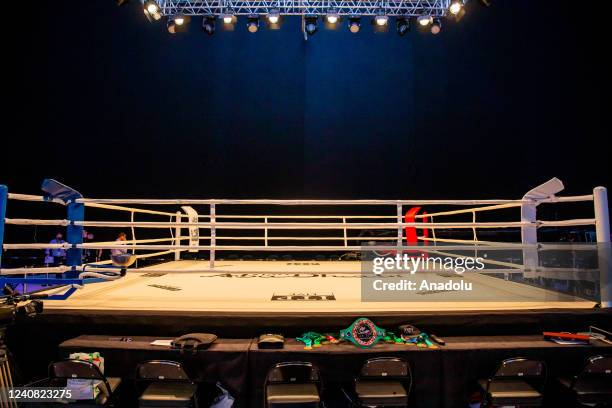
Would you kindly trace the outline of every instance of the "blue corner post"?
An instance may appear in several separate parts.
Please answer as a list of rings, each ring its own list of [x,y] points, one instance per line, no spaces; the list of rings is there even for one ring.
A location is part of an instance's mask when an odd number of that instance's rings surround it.
[[[0,268],[2,264],[3,243],[4,235],[5,218],[6,210],[8,195],[8,188],[4,185],[0,185]]]
[[[83,227],[74,223],[78,221],[84,221],[84,204],[75,202],[77,199],[82,198],[81,194],[75,190],[52,179],[45,179],[42,184],[41,188],[45,194],[46,200],[58,199],[62,200],[67,206],[67,217],[69,224],[67,227],[67,242],[73,246],[67,252],[67,266],[78,266],[82,264],[83,250],[75,246],[83,243]],[[71,274],[74,272],[70,272],[66,274]]]

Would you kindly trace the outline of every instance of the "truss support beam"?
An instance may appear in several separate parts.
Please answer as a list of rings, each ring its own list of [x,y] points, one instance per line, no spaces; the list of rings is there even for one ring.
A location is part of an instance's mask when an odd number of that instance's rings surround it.
[[[428,15],[432,17],[446,17],[451,0],[354,0],[350,1],[340,0],[279,0],[275,1],[261,0],[158,0],[162,15],[168,16],[180,13],[191,16],[220,16],[230,13],[237,15],[268,15],[272,10],[282,15],[323,15],[332,10],[339,15],[350,16],[370,16],[381,15],[415,17],[423,15]]]

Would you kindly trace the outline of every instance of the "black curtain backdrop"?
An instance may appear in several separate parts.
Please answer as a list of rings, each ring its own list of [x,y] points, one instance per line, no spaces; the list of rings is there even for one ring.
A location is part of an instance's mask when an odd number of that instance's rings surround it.
[[[8,34],[4,60],[11,73],[6,79],[8,113],[2,138],[0,180],[16,192],[37,192],[42,178],[54,177],[92,197],[401,198],[518,198],[530,188],[556,175],[565,182],[568,193],[587,193],[596,185],[612,186],[609,168],[609,120],[610,36],[602,9],[578,10],[571,1],[498,0],[487,9],[472,0],[461,23],[445,22],[440,36],[417,32],[416,26],[405,38],[397,36],[393,20],[388,34],[375,34],[366,20],[357,36],[348,32],[345,21],[337,32],[322,29],[306,43],[301,36],[299,18],[286,18],[281,30],[248,33],[242,18],[233,32],[222,31],[220,23],[211,38],[201,32],[199,19],[193,19],[188,32],[171,36],[163,23],[148,24],[137,0],[119,9],[113,0],[45,1],[24,5],[6,18],[19,25]]]

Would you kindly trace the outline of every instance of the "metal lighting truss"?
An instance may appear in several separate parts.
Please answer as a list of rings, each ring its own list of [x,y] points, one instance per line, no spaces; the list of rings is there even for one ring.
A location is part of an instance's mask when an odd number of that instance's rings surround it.
[[[260,0],[158,0],[159,7],[162,15],[169,16],[179,13],[192,16],[222,16],[227,14],[240,15],[267,15],[271,13],[277,13],[281,15],[297,15],[301,16],[316,15],[324,15],[332,12],[339,15],[350,16],[367,16],[381,15],[415,17],[423,15],[434,17],[446,17],[451,0],[358,0],[354,1],[340,0],[278,0],[274,1]]]

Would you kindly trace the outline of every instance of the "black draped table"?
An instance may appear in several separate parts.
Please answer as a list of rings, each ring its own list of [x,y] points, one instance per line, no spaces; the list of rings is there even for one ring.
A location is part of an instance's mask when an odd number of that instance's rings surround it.
[[[304,350],[303,344],[288,338],[284,348],[279,350],[258,350],[255,339],[219,339],[209,349],[195,354],[184,353],[165,347],[149,345],[152,340],[164,338],[155,337],[133,336],[131,342],[120,341],[118,337],[94,335],[90,336],[85,335],[64,342],[59,346],[63,355],[78,351],[99,351],[105,359],[106,374],[111,375],[132,378],[137,363],[149,359],[169,359],[183,362],[189,374],[196,379],[211,382],[221,381],[243,405],[259,407],[263,400],[263,386],[266,372],[273,364],[284,361],[309,361],[319,366],[324,384],[330,389],[342,386],[349,386],[365,360],[381,356],[394,356],[406,358],[410,363],[413,375],[412,402],[415,407],[464,407],[471,386],[476,379],[489,377],[498,362],[505,358],[521,356],[544,360],[548,366],[549,377],[553,380],[557,375],[574,375],[588,356],[612,353],[612,346],[596,341],[591,345],[560,345],[542,339],[542,335],[450,337],[445,338],[447,344],[436,349],[423,349],[412,346],[380,343],[369,349],[360,349],[348,343],[326,345],[312,350]]]
[[[162,340],[173,339],[171,337],[133,336],[127,337],[95,335],[82,335],[64,342],[59,345],[62,357],[68,357],[69,353],[82,352],[99,352],[104,359],[105,375],[130,379],[134,379],[137,364],[143,361],[157,359],[178,361],[182,363],[187,373],[193,380],[197,381],[214,383],[219,382],[243,405],[247,394],[245,388],[248,372],[248,354],[250,346],[250,340],[240,339],[218,339],[206,350],[195,352],[181,352],[166,346],[156,346],[149,344],[155,340]],[[121,340],[128,338],[132,341]]]

